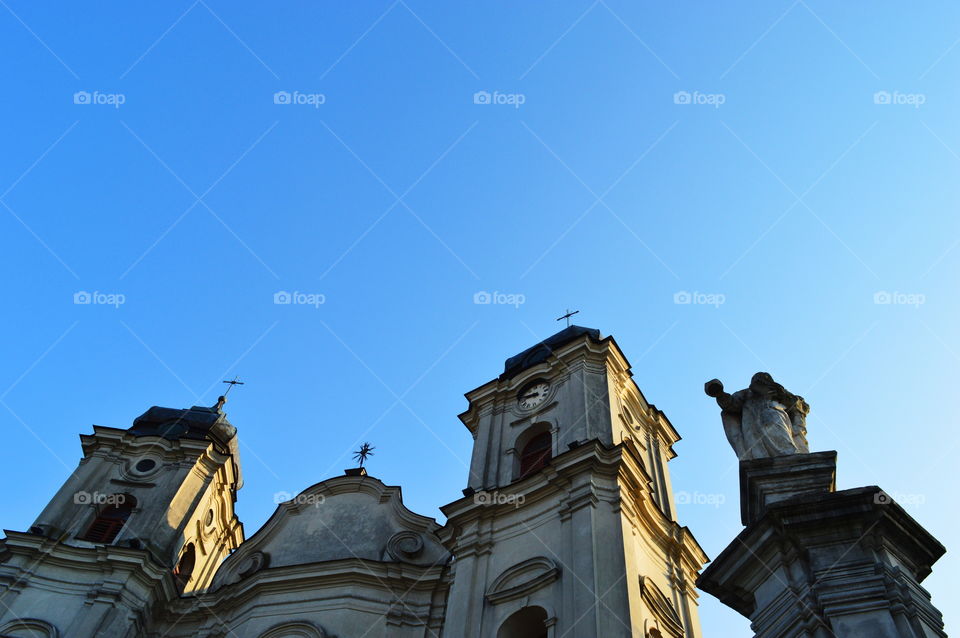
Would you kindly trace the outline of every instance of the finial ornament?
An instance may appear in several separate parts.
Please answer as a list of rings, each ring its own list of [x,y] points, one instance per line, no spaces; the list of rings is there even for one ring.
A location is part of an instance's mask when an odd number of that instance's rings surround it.
[[[359,462],[359,467],[363,467],[364,463],[369,456],[373,456],[373,450],[376,448],[372,446],[367,442],[364,442],[358,451],[354,453],[353,458]]]
[[[228,389],[224,392],[224,398],[235,385],[243,385],[246,383],[238,381],[239,377],[235,376],[233,380],[226,380],[221,382],[229,385]]]
[[[570,327],[570,318],[581,311],[577,310],[571,312],[569,309],[566,309],[566,312],[567,313],[556,319],[557,321],[566,320],[566,327]]]
[[[235,376],[233,380],[226,380],[221,382],[230,385],[223,395],[219,396],[216,404],[213,409],[220,413],[227,400],[227,396],[232,388],[236,385],[244,385],[244,382],[240,382],[238,376]]]
[[[791,393],[773,379],[769,373],[759,372],[753,375],[749,387],[731,394],[725,392],[722,384],[717,378],[707,382],[703,389],[708,396],[714,397],[721,408],[721,418],[727,439],[741,461],[761,458],[810,453],[806,435],[806,416],[811,408],[802,397]]]

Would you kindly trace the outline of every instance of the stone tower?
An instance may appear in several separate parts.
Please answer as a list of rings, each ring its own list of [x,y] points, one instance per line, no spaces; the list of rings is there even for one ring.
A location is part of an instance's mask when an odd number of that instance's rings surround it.
[[[0,567],[0,631],[1,635],[141,636],[153,610],[179,595],[205,589],[224,558],[243,541],[243,529],[232,507],[241,484],[236,432],[221,410],[222,400],[217,407],[181,409],[152,407],[125,430],[94,425],[94,434],[81,435],[82,460],[27,533],[8,531],[0,549],[3,559]]]
[[[442,508],[449,521],[440,534],[455,559],[444,627],[444,638],[636,637],[699,638],[700,632],[694,583],[707,558],[687,528],[677,523],[668,465],[680,437],[664,414],[648,403],[632,378],[629,363],[612,337],[601,338],[598,330],[571,326],[505,362],[503,375],[466,394],[470,407],[460,417],[475,439],[466,496]]]

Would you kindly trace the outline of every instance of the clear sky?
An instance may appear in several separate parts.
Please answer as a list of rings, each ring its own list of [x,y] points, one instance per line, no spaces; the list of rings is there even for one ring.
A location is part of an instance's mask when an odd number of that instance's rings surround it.
[[[691,496],[678,513],[713,557],[740,531],[736,460],[723,436],[717,408],[701,388],[713,376],[737,390],[763,369],[810,402],[810,448],[839,451],[838,487],[881,485],[950,549],[960,548],[957,520],[957,418],[960,153],[960,7],[955,3],[790,1],[633,3],[620,0],[544,2],[282,2],[44,3],[4,0],[0,4],[0,49],[5,79],[0,109],[0,249],[5,263],[0,416],[3,527],[25,530],[81,458],[77,436],[95,424],[124,427],[150,406],[213,405],[225,378],[242,377],[227,410],[240,432],[245,480],[237,508],[249,536],[272,514],[275,492],[297,492],[350,466],[349,452],[365,439],[377,446],[369,471],[387,483],[402,485],[407,506],[443,521],[438,506],[461,496],[472,439],[455,416],[467,407],[462,394],[498,375],[506,358],[554,332],[564,308],[580,309],[577,322],[613,335],[631,360],[637,383],[684,437],[671,464],[674,489]],[[925,582],[950,629],[960,605],[960,562],[949,551]],[[745,635],[746,621],[704,593],[701,618],[707,637]],[[298,294],[289,305],[273,303],[279,291]],[[490,304],[473,303],[479,292],[498,293]]]

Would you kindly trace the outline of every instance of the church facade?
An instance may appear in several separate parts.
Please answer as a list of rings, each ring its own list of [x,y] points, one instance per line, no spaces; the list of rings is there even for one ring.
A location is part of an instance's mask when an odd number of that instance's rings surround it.
[[[96,426],[81,438],[83,457],[76,470],[27,531],[7,531],[0,547],[0,636],[85,638],[91,636],[302,638],[426,637],[445,638],[701,638],[695,581],[707,558],[688,529],[677,521],[668,465],[680,436],[665,415],[646,400],[632,378],[629,363],[612,337],[602,338],[597,330],[571,326],[507,361],[502,375],[466,394],[470,406],[460,417],[475,441],[464,497],[442,507],[445,525],[405,508],[399,487],[388,486],[359,468],[317,483],[282,504],[261,528],[247,538],[233,509],[242,483],[237,432],[222,407],[151,408],[126,429]]]

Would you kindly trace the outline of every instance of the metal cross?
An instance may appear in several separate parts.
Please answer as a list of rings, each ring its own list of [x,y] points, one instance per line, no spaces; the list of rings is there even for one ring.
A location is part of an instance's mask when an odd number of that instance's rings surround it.
[[[235,376],[234,380],[226,380],[222,382],[229,385],[228,389],[225,392],[223,396],[226,397],[230,390],[236,385],[244,385],[244,382],[238,381],[239,376]]]
[[[570,325],[570,317],[574,315],[579,313],[579,310],[574,311],[572,312],[566,309],[566,314],[556,319],[558,321],[566,319],[566,326],[569,327]]]

